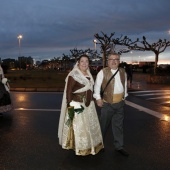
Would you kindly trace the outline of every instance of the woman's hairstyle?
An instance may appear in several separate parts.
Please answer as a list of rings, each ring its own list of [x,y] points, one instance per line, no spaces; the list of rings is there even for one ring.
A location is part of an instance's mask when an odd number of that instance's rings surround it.
[[[86,57],[90,63],[90,61],[89,56],[85,54],[81,55],[80,55],[77,61],[79,62],[82,57]]]

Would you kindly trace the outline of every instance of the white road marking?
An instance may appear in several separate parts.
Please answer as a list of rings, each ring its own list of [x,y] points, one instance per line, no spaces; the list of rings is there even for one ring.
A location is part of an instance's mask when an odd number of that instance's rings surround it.
[[[142,91],[128,92],[131,93],[135,94],[135,96],[140,96],[138,97],[142,96],[146,97],[145,96],[147,97],[148,96],[159,96],[157,97],[152,97],[145,99],[148,100],[163,99],[169,99],[170,97],[170,90],[149,90],[145,91]]]
[[[127,92],[130,93],[143,93],[156,92],[170,92],[170,90],[149,90],[145,91],[139,91]]]
[[[125,103],[130,106],[139,110],[140,111],[142,111],[158,118],[161,120],[166,120],[164,121],[170,122],[170,117],[164,114],[154,111],[139,105],[126,100]],[[52,111],[50,112],[62,111],[59,109],[36,109],[20,108],[16,108],[13,110],[26,111]]]
[[[144,112],[156,117],[162,120],[166,120],[164,121],[170,122],[170,117],[164,114],[162,114],[160,113],[149,109],[136,104],[126,100],[126,102],[125,100],[126,104],[132,107]]]
[[[147,94],[138,94],[134,96],[150,96],[155,95],[153,96],[160,95],[164,95],[166,94],[160,93],[151,93]],[[170,93],[165,93],[167,94],[165,95],[170,95]],[[170,97],[170,96],[169,96],[169,97]]]
[[[166,98],[170,98],[170,96],[161,96],[161,97],[149,98],[145,100],[147,100],[160,99]]]

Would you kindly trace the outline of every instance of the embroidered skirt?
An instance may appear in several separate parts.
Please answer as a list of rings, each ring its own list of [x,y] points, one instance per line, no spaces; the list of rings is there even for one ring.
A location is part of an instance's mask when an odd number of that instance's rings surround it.
[[[90,105],[87,108],[82,102],[81,105],[85,108],[83,112],[78,114],[75,114],[72,125],[70,126],[66,125],[66,122],[64,125],[62,139],[62,148],[65,149],[71,149],[75,150],[75,154],[78,155],[85,156],[90,154],[94,155],[98,153],[102,148],[104,148],[102,136],[97,114],[93,100]],[[67,123],[68,118],[66,115],[65,123],[66,121]]]

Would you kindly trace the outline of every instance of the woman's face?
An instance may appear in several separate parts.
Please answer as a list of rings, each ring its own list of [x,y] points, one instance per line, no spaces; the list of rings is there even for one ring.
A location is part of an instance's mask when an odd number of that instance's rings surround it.
[[[79,61],[79,69],[82,71],[86,71],[89,67],[89,61],[87,57],[81,57]]]

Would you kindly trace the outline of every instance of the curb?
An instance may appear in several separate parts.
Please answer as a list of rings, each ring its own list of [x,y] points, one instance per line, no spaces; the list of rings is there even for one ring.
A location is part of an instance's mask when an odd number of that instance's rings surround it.
[[[13,92],[63,92],[64,90],[64,88],[10,88],[10,91]],[[134,88],[128,88],[128,90],[137,90]]]
[[[10,88],[10,91],[19,92],[62,92],[65,90],[62,88]]]

